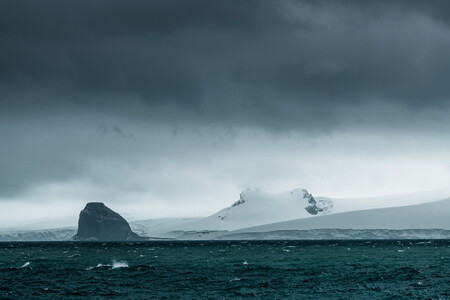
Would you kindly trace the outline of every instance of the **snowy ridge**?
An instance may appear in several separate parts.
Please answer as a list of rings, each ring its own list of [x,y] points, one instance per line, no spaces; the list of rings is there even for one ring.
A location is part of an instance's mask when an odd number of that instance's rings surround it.
[[[299,219],[269,224],[237,230],[232,233],[267,232],[282,230],[303,230],[326,229],[346,229],[369,230],[381,230],[379,229],[392,230],[423,229],[439,229],[450,230],[450,198],[429,203],[398,207],[365,210],[349,212],[317,217],[308,219]]]
[[[235,230],[241,228],[299,218],[306,218],[329,213],[333,211],[333,201],[328,198],[314,198],[306,189],[297,189],[292,191],[278,194],[263,193],[258,191],[245,191],[241,193],[239,199],[230,206],[219,211],[211,216],[173,228],[172,231],[179,230],[191,231],[194,230]]]
[[[169,233],[173,238],[185,240],[218,239],[300,239],[369,238],[447,238],[450,231],[450,191],[446,190],[369,198],[342,199],[336,199],[321,197],[314,197],[305,190],[294,190],[290,195],[301,194],[305,205],[303,210],[292,209],[297,203],[287,204],[288,193],[278,194],[251,193],[247,195],[243,193],[237,202],[213,215],[193,223],[186,223],[185,227]],[[282,221],[253,226],[249,226],[235,230],[228,229],[245,223],[236,218],[250,218],[254,212],[242,209],[247,205],[247,209],[255,207],[255,203],[260,203],[269,207],[272,213],[280,218],[286,218]],[[267,215],[261,214],[256,218],[258,222],[263,222]],[[288,220],[294,210],[297,216]],[[290,212],[283,215],[279,210],[286,210]],[[218,225],[228,224],[228,228],[224,226],[220,227]],[[413,205],[401,205],[408,202]],[[386,205],[381,208],[371,208]],[[256,209],[260,214],[261,210]]]
[[[273,229],[268,225],[267,231],[280,230],[293,230],[327,228],[338,228],[347,229],[362,228],[367,229],[371,228],[378,229],[386,227],[379,227],[381,223],[387,225],[389,229],[395,229],[396,224],[376,217],[377,213],[372,217],[373,212],[367,213],[357,213],[364,215],[353,222],[347,222],[354,216],[344,217],[331,217],[341,213],[346,213],[376,209],[389,209],[421,204],[432,203],[450,197],[450,190],[444,190],[421,192],[398,195],[364,198],[339,198],[315,197],[305,189],[297,189],[292,191],[278,194],[263,193],[258,191],[246,191],[241,193],[239,199],[230,206],[221,210],[212,216],[171,228],[170,236],[174,238],[174,232],[186,231],[190,234],[182,234],[183,239],[189,236],[197,238],[198,235],[193,234],[194,231],[219,231],[248,230],[242,228],[252,228],[256,226],[264,226],[268,224],[297,220],[312,225],[307,228],[300,226],[291,226],[287,228],[282,227]],[[410,228],[407,223],[403,222],[403,228]],[[336,220],[333,224],[327,224],[328,220]],[[371,227],[365,227],[369,225],[366,221],[373,222]],[[338,224],[345,227],[333,226]],[[404,217],[408,218],[408,212]],[[380,216],[385,214],[384,210]],[[432,228],[443,228],[438,226]],[[434,215],[430,210],[429,214]]]

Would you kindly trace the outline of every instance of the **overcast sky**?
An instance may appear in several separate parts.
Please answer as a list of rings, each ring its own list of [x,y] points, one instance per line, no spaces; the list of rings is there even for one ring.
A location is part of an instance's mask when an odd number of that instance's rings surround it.
[[[198,1],[30,1],[0,1],[0,213],[1,225],[13,220],[19,222],[51,216],[74,216],[88,201],[101,201],[132,218],[207,215],[239,199],[239,191],[249,188],[272,192],[306,188],[314,195],[346,197],[380,195],[450,187],[450,1],[216,1],[212,0]]]

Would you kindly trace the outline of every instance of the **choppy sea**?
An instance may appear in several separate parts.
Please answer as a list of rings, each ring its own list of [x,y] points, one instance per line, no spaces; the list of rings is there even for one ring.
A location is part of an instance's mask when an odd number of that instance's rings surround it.
[[[49,243],[0,243],[0,299],[151,299],[221,299],[244,298],[283,299],[450,299],[450,240],[416,241],[378,241],[228,241],[113,243],[77,243],[71,242]]]

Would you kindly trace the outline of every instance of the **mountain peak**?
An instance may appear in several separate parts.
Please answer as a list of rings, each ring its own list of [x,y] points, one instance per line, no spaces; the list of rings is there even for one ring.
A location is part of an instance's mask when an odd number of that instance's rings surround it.
[[[257,191],[246,190],[240,193],[238,200],[234,202],[229,206],[208,217],[186,224],[183,229],[194,230],[201,230],[205,229],[218,230],[231,230],[247,226],[283,221],[300,218],[312,217],[317,215],[326,214],[330,212],[333,206],[332,200],[327,198],[315,197],[305,189],[297,189],[286,192],[274,194]]]

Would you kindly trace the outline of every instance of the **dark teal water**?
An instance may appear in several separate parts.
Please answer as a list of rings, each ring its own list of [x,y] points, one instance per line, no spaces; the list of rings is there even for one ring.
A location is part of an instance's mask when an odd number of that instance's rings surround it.
[[[0,299],[66,298],[113,299],[171,299],[176,298],[197,299],[261,298],[270,299],[450,299],[450,241],[284,241],[220,242],[156,242],[134,243],[0,243]]]

